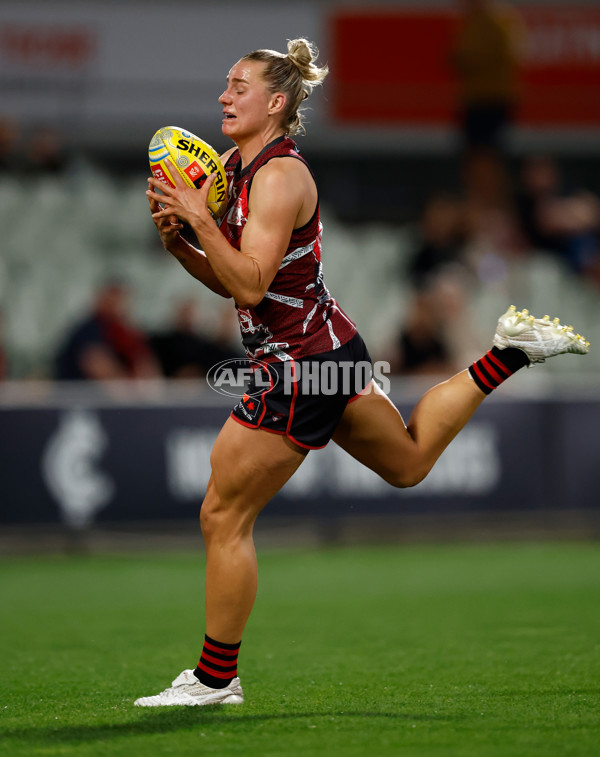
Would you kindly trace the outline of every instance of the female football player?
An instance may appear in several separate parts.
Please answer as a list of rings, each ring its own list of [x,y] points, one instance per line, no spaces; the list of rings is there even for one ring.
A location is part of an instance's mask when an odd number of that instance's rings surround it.
[[[197,668],[183,671],[163,693],[136,700],[138,706],[195,705],[244,701],[237,670],[237,658],[244,628],[254,603],[257,586],[257,568],[252,529],[259,512],[301,465],[309,450],[323,447],[331,439],[394,486],[405,487],[419,483],[489,392],[519,368],[561,352],[587,352],[587,342],[548,319],[538,320],[513,308],[500,318],[493,348],[474,365],[427,392],[417,404],[407,424],[385,394],[358,370],[335,394],[285,378],[300,378],[304,367],[324,364],[362,366],[370,357],[354,325],[327,290],[322,277],[319,199],[314,177],[291,137],[302,128],[300,106],[315,85],[322,84],[328,68],[316,66],[316,49],[304,39],[289,41],[287,55],[264,49],[247,54],[230,69],[225,90],[219,99],[223,112],[222,131],[236,145],[222,156],[228,180],[229,200],[219,227],[206,207],[210,176],[201,189],[187,188],[181,180],[170,188],[151,178],[147,193],[153,218],[164,246],[204,285],[236,303],[245,353],[267,365],[268,390],[247,393],[234,409],[215,442],[211,458],[212,472],[200,513],[206,547],[206,638]],[[202,249],[191,246],[180,234],[182,220],[190,224]]]

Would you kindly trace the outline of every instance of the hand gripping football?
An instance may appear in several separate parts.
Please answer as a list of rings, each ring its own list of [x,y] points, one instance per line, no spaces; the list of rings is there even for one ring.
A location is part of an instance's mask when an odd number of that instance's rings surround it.
[[[148,152],[151,171],[155,178],[173,187],[174,181],[165,160],[169,158],[186,184],[192,188],[200,188],[210,174],[215,173],[216,177],[209,191],[208,198],[208,207],[214,218],[218,219],[224,211],[227,203],[227,181],[224,167],[219,156],[213,148],[201,139],[190,132],[174,126],[167,126],[158,130],[151,139]]]

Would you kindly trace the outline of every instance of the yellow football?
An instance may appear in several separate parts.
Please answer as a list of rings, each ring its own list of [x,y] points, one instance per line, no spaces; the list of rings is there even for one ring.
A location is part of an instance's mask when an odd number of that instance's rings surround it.
[[[223,214],[227,203],[227,181],[224,167],[217,152],[204,141],[190,132],[174,126],[167,126],[158,130],[151,139],[148,150],[151,173],[154,177],[170,186],[174,186],[174,180],[165,161],[169,157],[186,185],[192,188],[200,188],[210,174],[215,173],[216,177],[208,194],[208,207],[212,215],[217,219]]]

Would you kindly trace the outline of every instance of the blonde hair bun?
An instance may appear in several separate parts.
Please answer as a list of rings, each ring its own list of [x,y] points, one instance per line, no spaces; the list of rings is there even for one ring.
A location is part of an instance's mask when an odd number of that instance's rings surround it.
[[[326,65],[322,67],[318,67],[315,62],[318,57],[318,50],[314,44],[303,38],[299,38],[292,40],[288,40],[287,49],[288,51],[287,56],[293,64],[298,67],[305,83],[320,84],[324,80],[328,73],[328,68]],[[312,90],[311,86],[308,91]]]

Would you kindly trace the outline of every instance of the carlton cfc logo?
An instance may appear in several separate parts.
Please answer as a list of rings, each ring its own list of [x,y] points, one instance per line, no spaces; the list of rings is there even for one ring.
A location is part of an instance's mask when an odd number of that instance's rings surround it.
[[[269,365],[261,361],[247,358],[232,358],[218,363],[209,370],[206,377],[207,384],[217,393],[233,397],[246,399],[260,396],[264,392],[277,384],[279,376]]]

